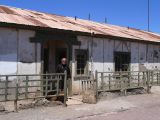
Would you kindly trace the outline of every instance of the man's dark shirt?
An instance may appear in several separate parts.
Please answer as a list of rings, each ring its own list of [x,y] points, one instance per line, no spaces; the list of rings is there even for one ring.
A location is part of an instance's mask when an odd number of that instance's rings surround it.
[[[57,68],[56,72],[59,73],[65,73],[63,72],[67,71],[67,78],[71,78],[71,75],[70,70],[68,66],[68,65],[59,64],[57,67]]]

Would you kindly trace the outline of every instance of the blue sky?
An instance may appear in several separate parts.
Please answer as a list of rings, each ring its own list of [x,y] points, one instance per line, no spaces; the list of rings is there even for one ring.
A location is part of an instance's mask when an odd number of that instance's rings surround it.
[[[63,15],[68,16],[72,16],[72,17],[76,16],[79,18],[87,19],[90,12],[91,16],[91,19],[95,21],[102,22],[106,21],[105,20],[105,16],[107,19],[108,23],[123,26],[127,26],[139,29],[147,30],[147,0],[0,0],[0,4],[5,5],[17,7],[34,10],[51,13]],[[160,33],[160,0],[150,0],[151,2],[151,23],[150,27],[151,31],[155,32]]]

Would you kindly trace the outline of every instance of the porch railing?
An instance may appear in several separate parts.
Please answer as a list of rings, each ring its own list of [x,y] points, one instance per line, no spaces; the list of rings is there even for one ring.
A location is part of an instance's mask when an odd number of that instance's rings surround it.
[[[96,70],[96,86],[97,92],[110,91],[120,90],[126,92],[128,88],[129,89],[145,87],[147,87],[147,91],[149,92],[150,91],[150,87],[154,85],[160,85],[160,71],[139,71],[117,72],[97,72]]]
[[[28,99],[32,99],[43,98],[60,96],[64,96],[64,103],[66,107],[67,95],[67,74],[65,73],[55,73],[53,74],[40,74],[22,75],[0,75],[0,102],[13,101],[14,101],[15,105],[15,109],[17,110],[17,101]],[[59,87],[60,83],[63,79],[64,81],[64,91],[60,91]]]
[[[81,76],[76,76],[74,79],[74,80],[79,82],[79,91],[80,93],[79,94],[83,93],[84,91],[93,90],[94,90],[94,88],[95,84],[94,86],[95,82],[91,77],[90,75],[79,75]]]

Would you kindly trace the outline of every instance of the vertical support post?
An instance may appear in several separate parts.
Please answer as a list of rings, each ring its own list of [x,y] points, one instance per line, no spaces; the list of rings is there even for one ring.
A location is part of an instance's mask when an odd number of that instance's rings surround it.
[[[66,104],[67,100],[67,71],[65,71],[64,84],[64,104],[67,108],[67,102]]]
[[[159,85],[159,72],[157,72],[157,85]]]
[[[101,87],[103,91],[104,89],[104,73],[102,71],[101,76]]]
[[[158,72],[158,86],[160,83],[160,72]]]
[[[123,91],[123,87],[122,74],[120,70],[119,74],[120,82],[121,93]]]
[[[25,97],[27,100],[28,96],[28,86],[29,78],[30,77],[26,76],[26,80],[25,93]]]
[[[109,74],[109,91],[111,88],[111,74]]]
[[[7,101],[8,91],[8,76],[6,76],[5,87],[5,101]]]
[[[45,92],[45,97],[47,97],[48,93],[48,79],[49,79],[47,75],[46,79]]]
[[[57,82],[56,89],[57,95],[58,97],[59,92],[59,88],[60,80],[62,80],[62,78],[59,78],[62,76],[58,76],[57,78],[56,76]]]
[[[40,89],[41,93],[40,91],[41,96],[44,96],[44,77],[41,73],[40,75],[40,87],[41,85]]]
[[[122,71],[120,71],[120,84],[121,90],[121,94],[126,95],[126,91],[125,86],[126,84],[125,79],[122,79]]]
[[[126,87],[131,87],[131,72],[130,71],[126,71],[128,72],[128,81],[126,81]],[[127,85],[127,83],[128,83],[128,84]]]
[[[123,84],[124,96],[128,95],[127,94],[127,89],[130,85],[130,76],[129,78],[128,76],[128,81],[126,76],[125,78],[124,76],[123,80]],[[128,71],[128,74],[129,77],[130,75]],[[125,75],[127,74],[126,72]]]
[[[138,71],[138,88],[140,85],[140,73]]]
[[[150,80],[150,71],[147,71],[147,92],[148,94],[151,93],[151,89]]]
[[[123,87],[124,91],[124,96],[128,95],[127,94],[127,92],[128,84],[126,79],[122,80],[124,81],[124,87],[123,85],[124,89]],[[130,84],[129,83],[129,85],[130,85]]]
[[[18,111],[18,107],[17,103],[18,99],[18,93],[19,95],[18,90],[18,81],[16,84],[15,94],[14,107],[15,111],[17,112]]]
[[[72,94],[72,79],[70,77],[68,80],[68,95],[71,96]]]
[[[145,76],[145,72],[143,72],[143,86],[147,85],[146,84]],[[147,76],[148,72],[147,70],[146,72],[146,76]],[[147,78],[148,77],[146,77],[146,78]]]
[[[154,82],[154,72],[152,71],[150,71],[152,81],[151,83],[153,86]]]
[[[18,100],[14,100],[14,108],[15,112],[18,112],[17,101]]]
[[[96,69],[95,74],[95,78],[96,86],[95,91],[96,89],[95,93],[96,91],[96,102],[98,99],[98,71]]]
[[[53,85],[52,84],[54,83],[50,82],[50,91],[52,91]]]

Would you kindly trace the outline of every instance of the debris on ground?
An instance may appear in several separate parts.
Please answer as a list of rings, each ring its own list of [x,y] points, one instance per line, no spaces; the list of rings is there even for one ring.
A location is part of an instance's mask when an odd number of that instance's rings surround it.
[[[122,94],[120,91],[114,91],[112,92],[101,92],[99,95],[99,97],[101,100],[106,99],[104,100],[109,99],[114,99],[123,95]],[[137,89],[133,89],[127,90],[127,95],[136,95],[141,94],[145,94],[148,92],[143,88],[135,88]]]
[[[84,96],[82,98],[82,102],[85,103],[92,104],[96,104],[96,100],[95,93],[93,90],[87,90],[89,91],[85,91],[82,96]]]
[[[19,109],[26,109],[38,107],[45,106],[53,107],[54,106],[63,105],[63,103],[58,101],[49,101],[46,99],[38,99],[30,103],[26,104],[19,104]]]
[[[76,96],[68,97],[67,104],[68,105],[79,105],[83,104],[82,100],[82,96],[80,95],[74,95]]]
[[[5,111],[5,107],[4,106],[0,104],[0,112],[4,112]]]
[[[148,92],[143,88],[135,88],[137,89],[132,89],[127,91],[127,95],[133,95],[142,94],[146,94]]]

